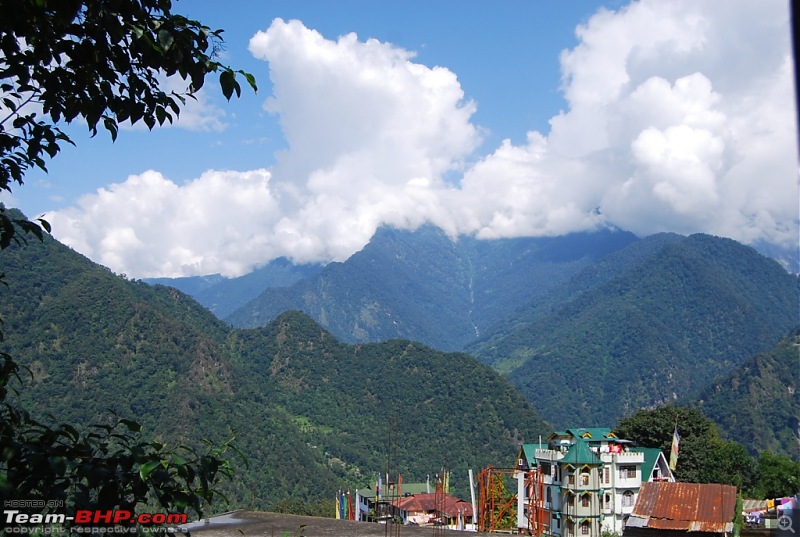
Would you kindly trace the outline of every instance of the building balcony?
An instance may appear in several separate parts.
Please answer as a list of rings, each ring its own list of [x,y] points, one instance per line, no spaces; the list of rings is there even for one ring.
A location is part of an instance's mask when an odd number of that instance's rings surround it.
[[[536,459],[546,461],[550,461],[555,462],[563,458],[564,454],[561,450],[540,449],[536,449],[534,454]]]
[[[617,464],[640,464],[644,462],[644,453],[638,452],[632,452],[610,453],[600,453],[600,457],[603,462],[607,464],[614,462]]]

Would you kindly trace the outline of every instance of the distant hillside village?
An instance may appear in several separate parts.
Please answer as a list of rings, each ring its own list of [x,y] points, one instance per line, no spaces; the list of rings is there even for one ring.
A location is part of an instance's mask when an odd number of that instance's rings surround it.
[[[678,454],[679,438],[676,433],[669,462],[660,449],[636,447],[607,428],[580,428],[554,432],[542,443],[521,445],[514,468],[483,468],[470,502],[449,495],[449,474],[436,475],[434,483],[403,483],[400,475],[393,481],[379,479],[374,489],[359,490],[353,495],[340,491],[337,497],[336,517],[360,521],[441,527],[453,530],[514,533],[527,535],[561,537],[598,537],[616,535],[627,537],[672,537],[688,533],[697,537],[732,536],[737,513],[747,531],[756,536],[763,530],[792,528],[792,523],[800,514],[797,497],[763,501],[746,500],[742,506],[737,504],[738,488],[730,485],[677,482],[672,470]]]

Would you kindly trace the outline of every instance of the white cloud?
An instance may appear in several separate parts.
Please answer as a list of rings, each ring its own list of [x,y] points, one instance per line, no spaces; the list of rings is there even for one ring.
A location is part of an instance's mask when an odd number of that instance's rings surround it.
[[[565,93],[570,108],[551,119],[551,133],[529,135],[529,144],[515,148],[506,143],[465,177],[463,191],[477,191],[473,204],[486,192],[501,210],[472,224],[488,236],[552,233],[606,222],[643,235],[659,231],[708,232],[750,242],[761,239],[786,247],[796,246],[798,210],[795,109],[787,4],[779,2],[733,2],[723,10],[715,3],[676,0],[670,2],[640,1],[617,12],[601,11],[576,31],[582,43],[561,55]]]
[[[279,119],[288,145],[271,171],[209,172],[186,185],[176,185],[156,172],[147,172],[82,199],[78,207],[52,215],[59,238],[112,269],[137,276],[222,273],[234,275],[282,254],[299,261],[342,260],[361,248],[381,223],[411,228],[429,220],[452,233],[474,233],[481,237],[552,235],[613,225],[644,235],[658,231],[709,232],[747,242],[764,241],[786,247],[798,244],[797,148],[788,10],[784,2],[729,1],[724,4],[686,0],[641,0],[615,12],[602,10],[576,30],[580,45],[561,54],[563,89],[569,108],[552,117],[550,133],[529,132],[526,144],[506,142],[472,166],[466,164],[481,141],[478,127],[471,123],[475,103],[467,102],[455,74],[445,68],[415,64],[413,53],[375,40],[360,41],[354,33],[330,40],[299,22],[278,20],[250,40],[252,55],[269,62],[272,93],[264,107]],[[444,180],[455,172],[464,175],[460,181]]]
[[[265,256],[280,256],[279,245],[271,245],[270,229],[277,221],[278,210],[270,191],[270,173],[266,170],[254,170],[249,172],[208,171],[196,180],[179,186],[153,170],[130,177],[123,183],[110,185],[80,199],[77,207],[48,214],[48,218],[61,241],[113,270],[138,277],[222,273],[236,275],[244,273],[263,260]]]

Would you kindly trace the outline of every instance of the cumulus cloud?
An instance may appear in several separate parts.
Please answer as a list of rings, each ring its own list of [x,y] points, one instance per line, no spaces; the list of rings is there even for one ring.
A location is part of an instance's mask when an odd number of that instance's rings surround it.
[[[232,275],[244,273],[263,260],[264,255],[281,256],[280,247],[271,243],[270,230],[280,216],[270,191],[270,173],[264,169],[245,172],[210,171],[195,180],[182,185],[176,184],[155,171],[145,172],[81,198],[77,207],[48,214],[47,218],[58,232],[58,239],[98,262],[116,271],[139,277],[162,276],[173,277],[190,274],[207,274],[219,272]]]
[[[414,53],[373,39],[362,41],[354,33],[330,40],[298,21],[277,20],[250,40],[251,54],[269,63],[272,92],[264,108],[279,120],[288,146],[270,170],[210,172],[187,184],[176,185],[156,172],[147,172],[83,198],[78,207],[52,215],[59,239],[113,269],[138,276],[216,273],[235,275],[282,254],[301,262],[342,260],[362,247],[381,223],[410,228],[430,221],[452,234],[473,234],[486,238],[560,234],[612,225],[643,235],[661,231],[714,233],[746,242],[767,242],[784,247],[797,246],[798,222],[797,148],[788,10],[786,3],[733,0],[724,6],[688,0],[640,0],[617,11],[601,10],[576,30],[580,44],[561,54],[562,90],[569,106],[551,119],[549,133],[530,132],[524,145],[505,140],[497,149],[468,165],[480,143],[480,128],[471,122],[476,104],[466,101],[455,72],[414,62]]]
[[[731,237],[747,243],[762,240],[786,247],[797,246],[797,148],[788,11],[784,3],[733,2],[722,12],[712,4],[677,0],[670,2],[637,1],[617,12],[601,11],[576,30],[581,44],[561,55],[563,90],[570,108],[552,118],[548,135],[532,133],[526,146],[513,147],[507,142],[467,174],[461,192],[490,193],[495,201],[494,213],[478,207],[485,215],[469,224],[487,236],[550,234],[600,225],[613,225],[644,235],[660,231],[705,232]]]

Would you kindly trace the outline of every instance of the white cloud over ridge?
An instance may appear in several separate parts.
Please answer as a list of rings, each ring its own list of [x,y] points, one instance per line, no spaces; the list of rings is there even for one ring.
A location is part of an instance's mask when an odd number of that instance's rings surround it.
[[[480,142],[480,129],[470,121],[476,104],[466,101],[456,75],[445,68],[415,64],[413,53],[375,40],[360,41],[353,33],[331,41],[297,21],[277,21],[251,39],[250,52],[269,63],[273,94],[264,107],[278,117],[288,145],[271,170],[210,172],[179,186],[153,170],[84,197],[77,207],[49,215],[59,239],[113,270],[139,277],[221,273],[235,276],[282,254],[300,262],[342,260],[362,247],[381,223],[412,228],[429,221],[454,234],[474,234],[486,238],[561,234],[612,225],[643,235],[661,231],[684,233],[705,232],[749,242],[762,241],[786,247],[798,246],[797,138],[788,10],[785,2],[730,1],[723,10],[713,2],[642,0],[615,12],[601,11],[577,29],[580,45],[561,54],[562,78],[568,109],[551,118],[549,133],[529,132],[526,144],[516,145],[507,140],[475,164],[468,164]]]

